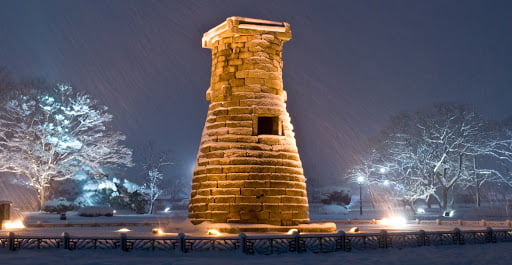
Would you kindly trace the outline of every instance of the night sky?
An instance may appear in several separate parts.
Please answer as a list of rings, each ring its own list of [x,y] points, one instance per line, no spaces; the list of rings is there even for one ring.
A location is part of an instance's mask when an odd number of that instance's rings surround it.
[[[200,47],[202,34],[231,16],[241,16],[287,22],[291,24],[293,37],[284,47],[284,86],[288,93],[288,105],[306,175],[310,183],[327,185],[340,181],[343,174],[371,137],[384,127],[391,115],[441,102],[472,103],[489,118],[499,120],[512,116],[512,1],[254,1],[101,1],[16,1],[0,0],[0,64],[19,76],[41,76],[53,81],[64,81],[93,95],[115,115],[114,127],[128,136],[127,146],[134,147],[150,139],[172,152],[176,163],[173,174],[191,176],[208,106],[205,96],[210,81],[211,51]]]

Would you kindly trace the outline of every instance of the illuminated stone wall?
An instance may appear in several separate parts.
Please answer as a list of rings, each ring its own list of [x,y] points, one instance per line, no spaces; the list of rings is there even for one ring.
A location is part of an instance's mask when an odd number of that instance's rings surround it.
[[[308,222],[309,218],[305,179],[289,115],[286,109],[286,92],[283,88],[282,73],[282,44],[291,38],[290,26],[286,23],[236,17],[230,17],[223,23],[204,34],[202,46],[212,50],[212,67],[211,84],[205,96],[210,103],[194,171],[189,211],[189,216],[194,224],[203,222],[290,225]]]

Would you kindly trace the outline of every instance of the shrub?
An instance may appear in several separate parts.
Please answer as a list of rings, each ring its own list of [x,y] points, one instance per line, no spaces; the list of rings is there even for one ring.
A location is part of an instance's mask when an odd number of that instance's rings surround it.
[[[103,216],[112,217],[114,212],[114,208],[107,206],[87,206],[83,207],[78,210],[78,214],[79,216],[88,217],[92,217]]]
[[[348,192],[344,191],[333,191],[333,192],[326,194],[327,198],[322,199],[321,202],[324,204],[329,204],[346,205],[350,204],[351,200],[351,196]]]
[[[59,198],[55,200],[50,200],[45,202],[42,208],[42,211],[52,213],[65,213],[65,212],[74,210],[76,207],[73,202],[70,202],[63,198]]]

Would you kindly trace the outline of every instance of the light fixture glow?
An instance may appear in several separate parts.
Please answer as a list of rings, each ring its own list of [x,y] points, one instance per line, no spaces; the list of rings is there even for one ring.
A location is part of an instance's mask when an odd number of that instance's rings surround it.
[[[364,181],[364,177],[360,176],[357,178],[357,182],[360,184],[362,184]]]
[[[133,231],[127,228],[122,228],[115,231],[116,232],[130,232]]]
[[[159,235],[164,234],[162,230],[160,229],[162,228],[153,228],[152,231],[153,234],[157,234]]]
[[[209,229],[207,233],[208,235],[219,236],[222,234],[217,230],[215,229]]]
[[[403,217],[395,216],[396,217],[385,218],[381,219],[379,223],[386,226],[390,226],[398,228],[403,227],[407,224],[407,220]]]
[[[4,221],[3,225],[5,229],[19,229],[26,228],[21,220],[15,220],[13,221]]]
[[[296,232],[298,232],[298,230],[293,228],[294,229],[291,229],[286,233],[290,235]]]

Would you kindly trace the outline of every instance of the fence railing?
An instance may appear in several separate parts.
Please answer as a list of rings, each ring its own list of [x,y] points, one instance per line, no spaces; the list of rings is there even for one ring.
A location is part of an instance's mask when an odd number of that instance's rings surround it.
[[[330,234],[301,234],[296,232],[290,235],[286,234],[280,235],[256,235],[250,236],[242,233],[237,236],[191,236],[181,233],[175,236],[131,237],[124,233],[117,237],[96,237],[74,236],[64,233],[59,237],[27,236],[17,235],[11,231],[7,236],[0,236],[0,247],[13,251],[23,249],[53,249],[58,248],[71,250],[90,249],[119,249],[123,251],[142,250],[158,250],[184,253],[215,250],[219,251],[240,251],[247,254],[270,254],[290,252],[311,252],[315,253],[358,250],[384,248],[402,248],[428,246],[447,245],[482,244],[487,243],[512,242],[512,229],[493,229],[489,227],[484,230],[461,230],[457,228],[451,231],[436,231],[390,232],[383,230],[378,233],[346,233],[342,231]]]

